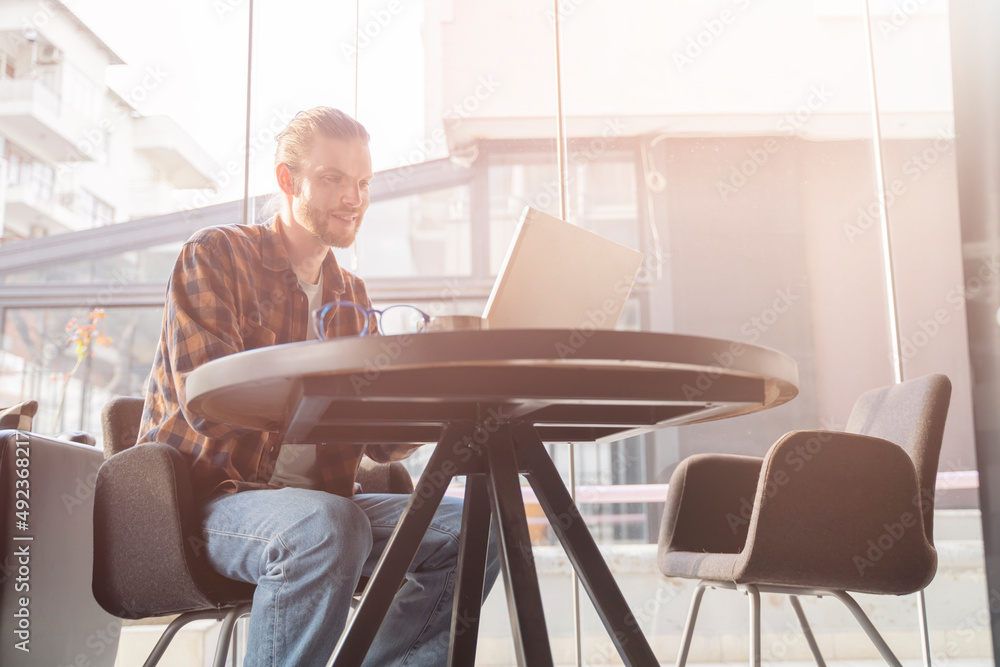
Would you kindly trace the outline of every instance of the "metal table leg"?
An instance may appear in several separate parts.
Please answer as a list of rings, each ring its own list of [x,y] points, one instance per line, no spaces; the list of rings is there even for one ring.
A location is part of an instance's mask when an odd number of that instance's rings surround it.
[[[358,606],[338,644],[332,667],[350,667],[361,664],[385,616],[453,476],[457,474],[465,474],[470,458],[465,436],[471,432],[471,426],[449,426],[434,451],[405,509],[376,566]]]
[[[452,613],[451,636],[448,667],[464,667],[475,663],[480,615],[483,598],[485,571],[491,516],[487,481],[484,474],[469,474],[467,478],[461,530],[461,544],[457,567],[455,595]]]
[[[517,458],[541,506],[579,576],[582,583],[626,666],[633,667],[647,667],[658,663],[634,616],[630,610],[602,555],[533,426],[527,423],[517,423],[512,426]]]
[[[521,492],[518,480],[518,469],[509,427],[505,425],[490,436],[484,448],[487,462],[487,478],[495,530],[497,538],[517,659],[519,667],[551,667],[553,663]]]

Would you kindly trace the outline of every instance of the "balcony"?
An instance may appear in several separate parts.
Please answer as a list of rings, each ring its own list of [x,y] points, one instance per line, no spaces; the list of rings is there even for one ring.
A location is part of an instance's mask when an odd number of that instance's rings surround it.
[[[27,237],[39,235],[37,230],[44,230],[44,234],[55,234],[86,229],[89,225],[71,210],[61,204],[66,195],[47,196],[31,181],[24,183],[13,183],[8,186],[6,193],[5,227],[11,232]]]
[[[149,116],[135,119],[133,127],[133,139],[136,152],[145,156],[152,164],[176,189],[205,189],[214,187],[213,175],[217,174],[220,168],[210,156],[171,118],[164,116]]]
[[[87,124],[84,119],[64,105],[59,95],[39,80],[29,79],[0,79],[0,133],[10,138],[30,152],[51,162],[91,161],[96,151],[88,151]]]

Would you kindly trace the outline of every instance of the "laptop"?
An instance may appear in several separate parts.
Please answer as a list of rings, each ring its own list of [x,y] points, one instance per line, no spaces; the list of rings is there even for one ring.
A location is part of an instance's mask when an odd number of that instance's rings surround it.
[[[490,329],[537,328],[579,329],[583,328],[614,329],[620,317],[643,260],[643,254],[531,207],[526,207],[511,242],[483,314]]]

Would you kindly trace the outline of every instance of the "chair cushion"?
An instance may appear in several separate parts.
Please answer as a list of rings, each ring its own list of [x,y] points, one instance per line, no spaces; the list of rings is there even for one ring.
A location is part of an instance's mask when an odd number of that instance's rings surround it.
[[[360,484],[363,493],[378,493],[409,494],[413,493],[413,486],[412,479],[403,464],[399,462],[385,463],[378,463],[364,456],[357,472],[356,481]]]
[[[658,554],[658,565],[661,571],[668,576],[723,582],[735,582],[737,578],[737,568],[743,564],[743,554],[694,552],[686,551],[667,551],[661,550]]]
[[[33,418],[36,414],[38,407],[37,401],[33,400],[28,400],[10,407],[0,410],[0,429],[12,429],[24,431],[31,431]]]

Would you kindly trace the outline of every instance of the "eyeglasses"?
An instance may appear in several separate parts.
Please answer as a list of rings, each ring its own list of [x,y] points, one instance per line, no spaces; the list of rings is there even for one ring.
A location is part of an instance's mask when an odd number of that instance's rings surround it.
[[[332,302],[324,305],[313,312],[313,326],[318,340],[326,340],[326,321],[329,314],[339,308],[353,309],[363,323],[359,336],[364,336],[369,333],[371,319],[375,319],[376,330],[383,335],[400,335],[418,333],[422,332],[430,320],[430,316],[414,306],[406,305],[396,305],[380,310],[366,308],[352,302]]]

